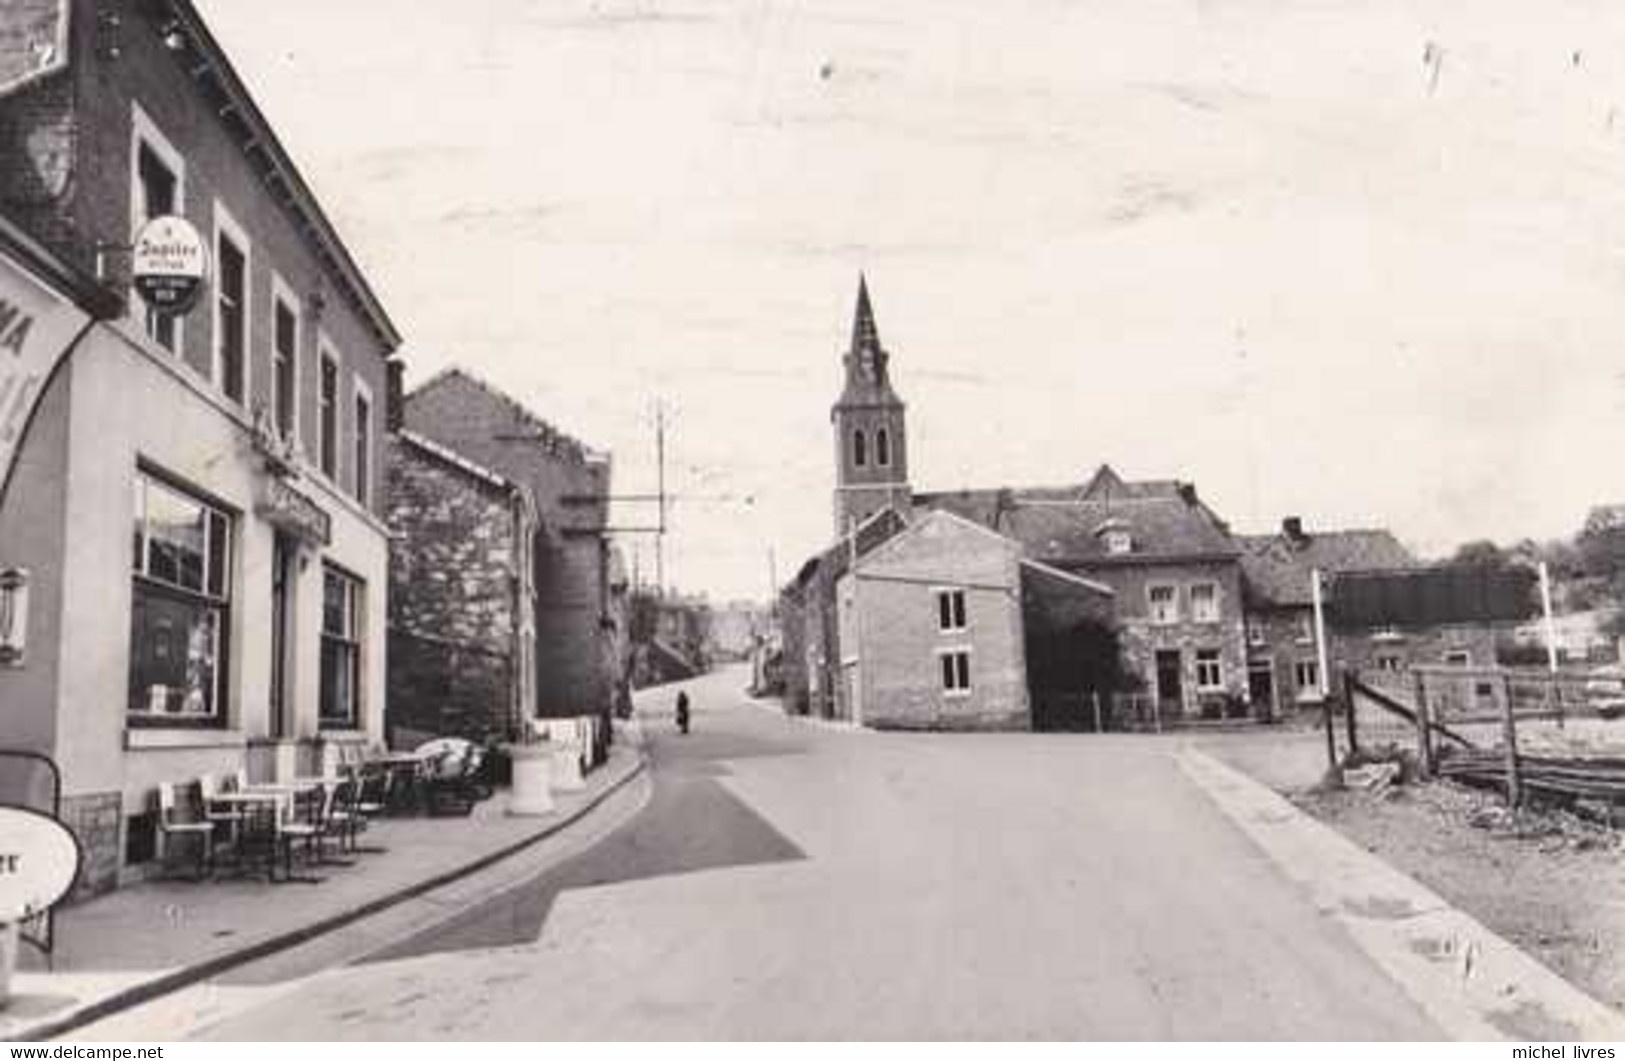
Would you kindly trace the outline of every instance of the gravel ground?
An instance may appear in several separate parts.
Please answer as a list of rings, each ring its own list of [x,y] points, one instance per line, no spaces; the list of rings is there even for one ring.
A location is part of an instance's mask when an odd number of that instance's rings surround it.
[[[1428,886],[1601,1001],[1625,1010],[1625,852],[1617,833],[1562,811],[1509,813],[1495,794],[1439,782],[1372,790],[1354,787],[1339,791],[1301,790],[1287,794],[1300,806]]]

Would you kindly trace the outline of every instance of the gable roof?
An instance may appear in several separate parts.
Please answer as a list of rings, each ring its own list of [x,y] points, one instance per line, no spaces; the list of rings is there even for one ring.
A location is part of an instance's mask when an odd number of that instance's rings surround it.
[[[499,473],[475,462],[446,446],[418,433],[405,429],[393,433],[402,443],[445,466],[485,485],[504,492],[516,491],[518,487]]]
[[[1284,534],[1236,536],[1242,551],[1241,561],[1245,587],[1250,599],[1263,604],[1282,606],[1306,606],[1311,605],[1310,572],[1317,569],[1326,574],[1414,568],[1420,566],[1416,558],[1386,528],[1309,533],[1297,539]]]
[[[921,513],[913,519],[905,522],[898,516],[898,526],[887,528],[889,532],[865,548],[860,549],[857,554],[860,561],[870,556],[880,554],[904,539],[920,533],[933,523],[949,523],[1004,549],[1020,553],[1020,545],[1002,534],[977,521],[971,520],[947,510],[933,510]],[[886,508],[871,518],[870,523],[885,513],[896,515],[893,509]],[[861,536],[863,527],[858,529]]]
[[[460,366],[451,366],[433,375],[405,396],[405,402],[409,405],[417,398],[430,392],[450,386],[462,386],[480,393],[512,416],[516,424],[527,428],[536,434],[536,439],[555,455],[561,455],[581,463],[605,459],[605,455],[559,430],[498,387]]]

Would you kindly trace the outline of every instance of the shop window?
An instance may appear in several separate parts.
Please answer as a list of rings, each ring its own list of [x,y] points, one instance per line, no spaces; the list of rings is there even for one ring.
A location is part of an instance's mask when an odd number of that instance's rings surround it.
[[[1195,622],[1211,623],[1218,622],[1220,617],[1218,585],[1212,583],[1198,583],[1190,587],[1192,617]]]
[[[960,632],[968,628],[966,593],[961,588],[951,590],[941,590],[937,592],[939,628],[940,632]]]
[[[969,651],[957,650],[939,653],[939,665],[941,670],[942,690],[949,695],[968,695],[971,690],[971,685],[969,664],[970,656]]]
[[[1220,653],[1218,649],[1201,649],[1196,652],[1196,679],[1198,688],[1203,691],[1216,691],[1223,689],[1223,677]]]
[[[131,722],[149,725],[223,725],[226,699],[233,519],[225,511],[147,472],[138,472],[135,485],[132,564],[133,584],[128,711]]]
[[[320,727],[331,729],[360,729],[361,668],[360,634],[365,583],[330,564],[325,564],[323,574],[323,598],[319,706]]]
[[[1147,588],[1149,616],[1152,623],[1158,625],[1169,625],[1178,622],[1177,591],[1173,585],[1152,585]]]

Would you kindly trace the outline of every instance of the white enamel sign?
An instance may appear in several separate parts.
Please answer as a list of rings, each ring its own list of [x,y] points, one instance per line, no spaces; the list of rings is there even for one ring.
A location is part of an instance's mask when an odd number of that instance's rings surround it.
[[[7,0],[0,4],[0,61],[0,97],[66,67],[68,56],[68,28],[70,0]]]
[[[27,808],[0,806],[0,924],[22,920],[48,910],[68,894],[78,874],[81,856],[80,848],[73,833],[54,818]]]
[[[51,372],[89,316],[70,301],[42,285],[28,273],[0,255],[0,491],[8,478],[21,441],[23,429],[41,396]]]
[[[207,267],[207,249],[202,237],[191,223],[178,216],[166,215],[149,220],[137,234],[132,251],[132,285],[144,302],[156,312],[166,315],[183,315],[195,304],[203,286]]]

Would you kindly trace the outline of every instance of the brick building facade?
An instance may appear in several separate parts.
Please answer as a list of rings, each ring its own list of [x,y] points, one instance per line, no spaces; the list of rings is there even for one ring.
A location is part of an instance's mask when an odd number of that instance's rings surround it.
[[[257,781],[309,773],[337,746],[383,740],[387,542],[380,481],[391,358],[401,338],[292,160],[189,1],[29,0],[34,15],[65,19],[61,67],[0,97],[0,212],[72,269],[96,279],[118,304],[93,326],[45,390],[0,516],[0,566],[30,570],[32,650],[23,662],[0,669],[0,743],[50,754],[63,770],[67,817],[89,852],[83,890],[102,890],[152,858],[155,785],[244,769]],[[212,266],[190,313],[160,316],[130,291],[130,247],[140,226],[158,216],[184,219],[199,235]]]
[[[409,747],[434,736],[460,736],[477,742],[513,740],[523,719],[534,714],[536,702],[535,589],[532,548],[538,527],[535,506],[527,491],[430,440],[403,430],[390,440],[388,474],[390,553],[388,727],[392,744]]]

